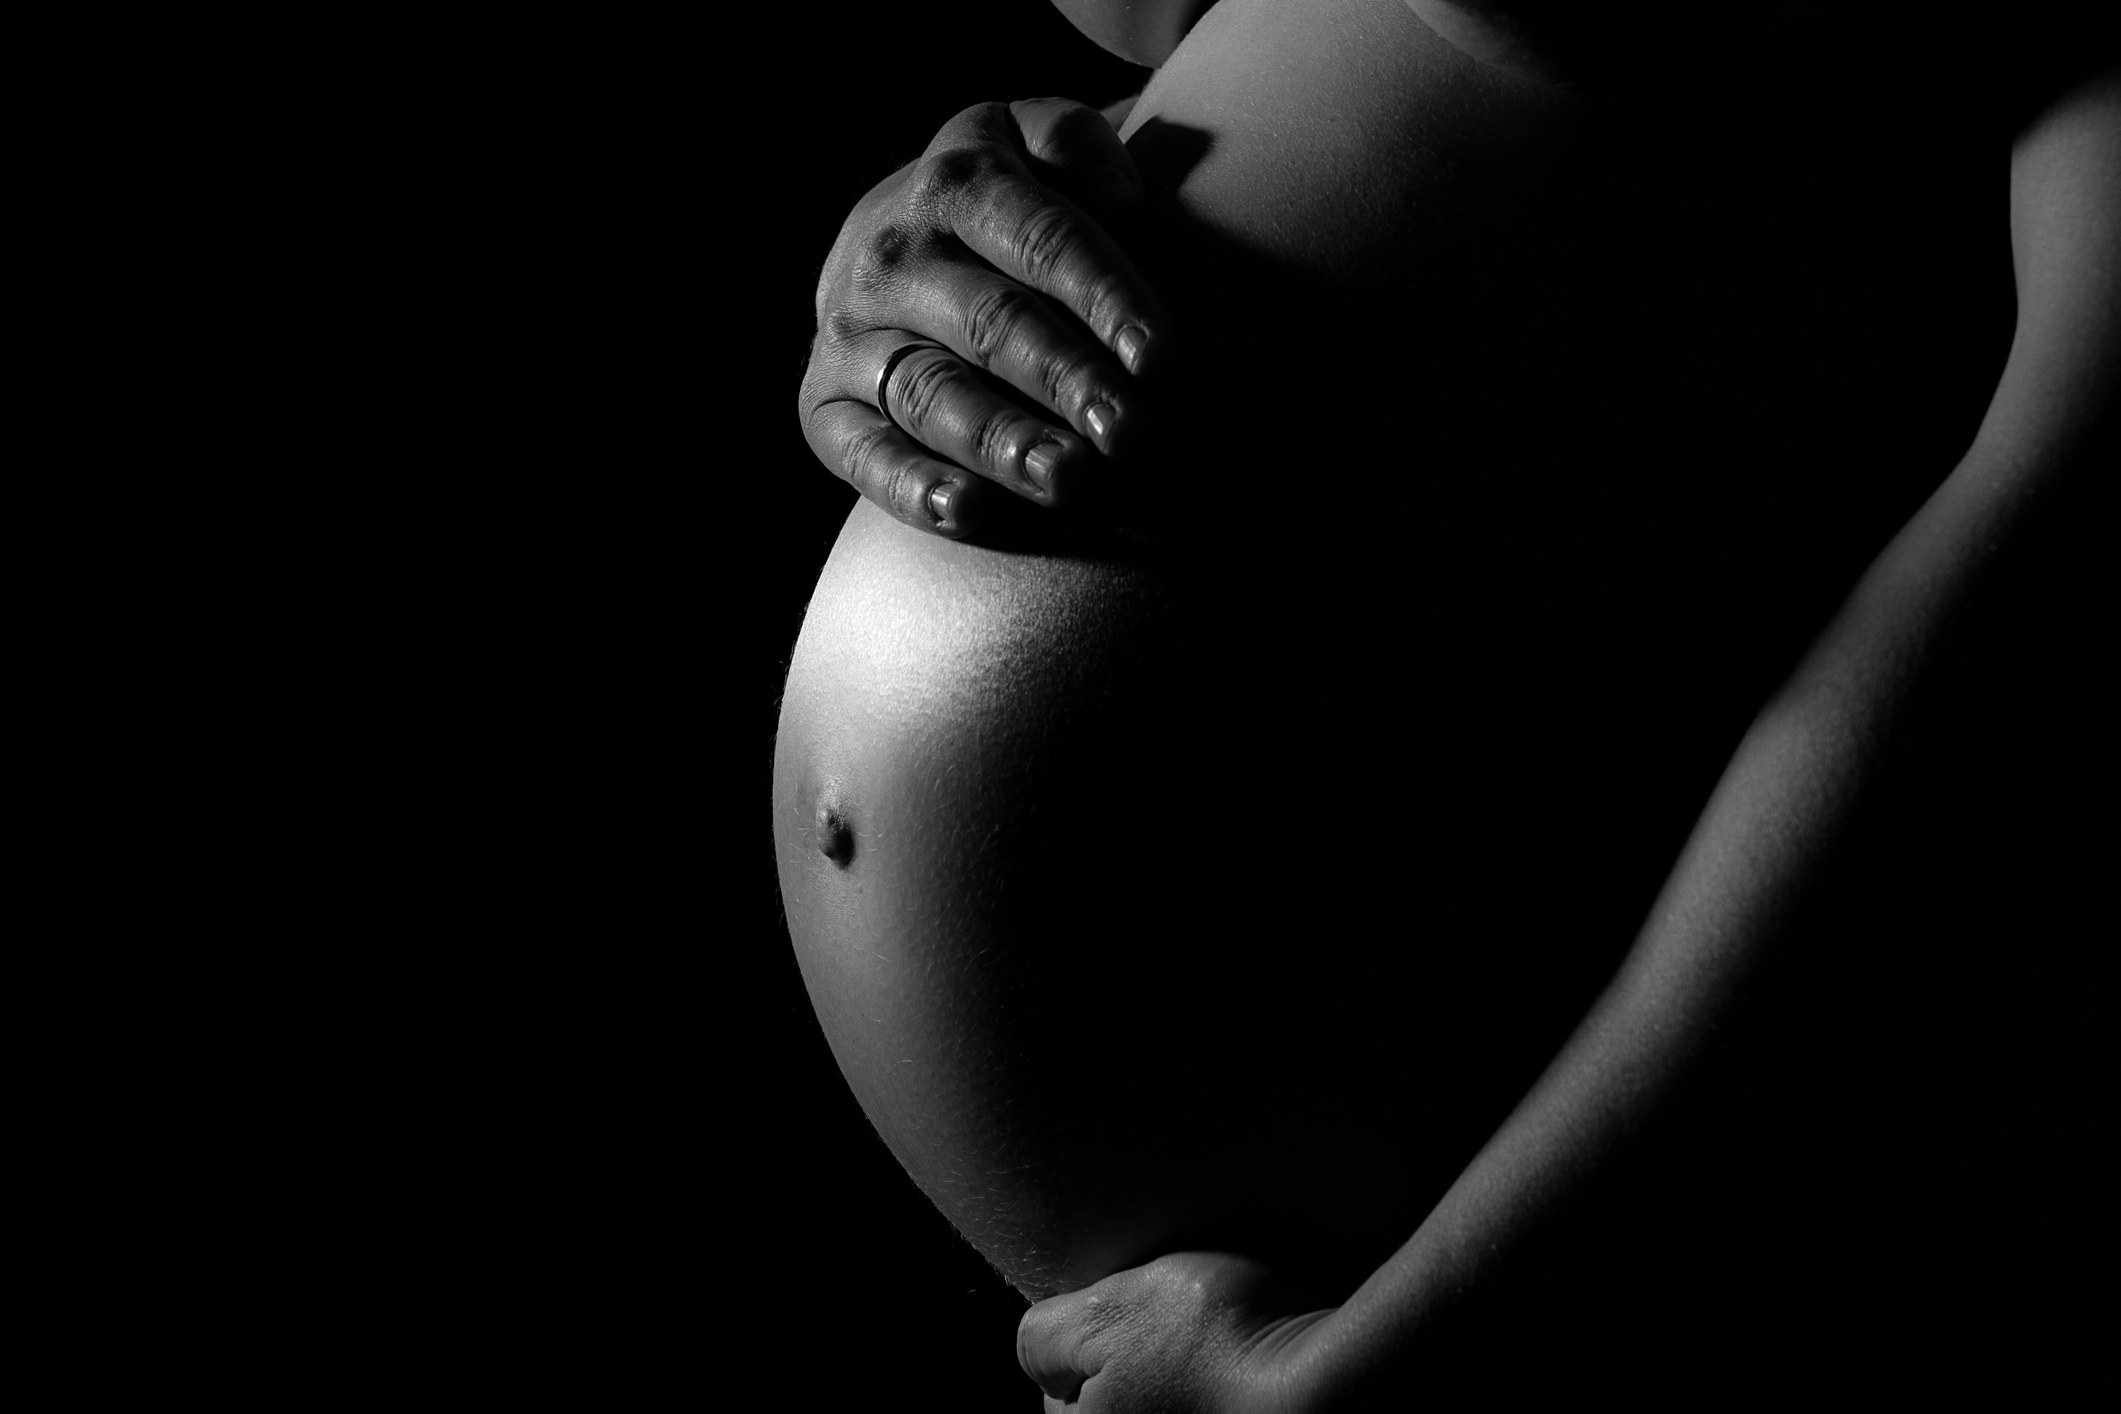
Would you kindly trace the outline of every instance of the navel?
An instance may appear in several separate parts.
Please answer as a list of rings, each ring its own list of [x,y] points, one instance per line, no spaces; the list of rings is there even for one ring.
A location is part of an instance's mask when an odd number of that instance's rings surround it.
[[[820,852],[837,867],[844,870],[851,865],[855,850],[854,830],[843,806],[836,798],[820,799],[815,820],[814,831]]]

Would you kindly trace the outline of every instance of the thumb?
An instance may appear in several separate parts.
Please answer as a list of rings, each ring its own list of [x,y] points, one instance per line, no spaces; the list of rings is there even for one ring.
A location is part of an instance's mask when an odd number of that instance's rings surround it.
[[[1065,1402],[1076,1400],[1084,1382],[1095,1375],[1103,1363],[1089,1347],[1098,1325],[1098,1300],[1081,1291],[1054,1297],[1030,1307],[1020,1321],[1017,1336],[1017,1355],[1020,1367],[1047,1395]]]
[[[1131,217],[1142,207],[1147,188],[1138,165],[1101,112],[1071,100],[1052,98],[1017,101],[1009,105],[1034,174],[1101,221]]]

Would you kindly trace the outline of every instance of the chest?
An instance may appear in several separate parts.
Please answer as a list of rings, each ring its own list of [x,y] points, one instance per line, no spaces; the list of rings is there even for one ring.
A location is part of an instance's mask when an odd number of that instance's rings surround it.
[[[1053,5],[1084,35],[1111,52],[1134,63],[1154,68],[1165,62],[1197,18],[1213,4],[1215,0],[1052,0]]]
[[[1469,61],[1395,0],[1223,0],[1158,74],[1130,123],[1130,146],[1155,183],[1175,193],[1173,223],[1142,263],[1198,332],[1201,425],[1242,425],[1260,464],[1401,465],[1391,494],[1426,523],[1507,524],[1632,556],[1706,554],[1725,564],[1786,561],[1799,549],[1839,562],[1876,546],[1953,465],[1982,414],[2008,345],[2013,309],[2007,214],[2008,138],[1956,113],[1942,83],[1828,81],[1790,52],[1791,81],[1780,90],[1561,101]]]
[[[1348,699],[1401,711],[1392,683],[1410,661],[1456,686],[1434,738],[1507,741],[1528,777],[1616,744],[1713,766],[1875,554],[1954,465],[1979,422],[2008,348],[2012,313],[2005,142],[1906,84],[1804,85],[1619,103],[1562,102],[1496,77],[1424,28],[1401,0],[1225,0],[1188,36],[1130,118],[1130,147],[1174,200],[1171,224],[1141,263],[1184,318],[1199,375],[1183,421],[1215,455],[1150,482],[1177,488],[1243,624],[1287,624],[1272,647],[1349,676]],[[1700,752],[1667,749],[1699,724]],[[1386,720],[1352,737],[1391,739]]]

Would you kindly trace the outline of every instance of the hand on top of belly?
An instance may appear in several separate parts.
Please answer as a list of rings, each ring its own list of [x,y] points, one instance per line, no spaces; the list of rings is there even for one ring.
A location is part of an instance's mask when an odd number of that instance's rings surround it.
[[[1106,230],[1138,209],[1143,197],[1142,175],[1099,112],[1061,99],[975,105],[945,124],[920,160],[883,181],[850,213],[827,259],[815,296],[818,327],[798,404],[806,440],[822,462],[905,525],[954,538],[976,530],[987,511],[988,481],[1040,506],[1078,503],[1134,438],[1143,398],[1136,375],[1162,360],[1171,339],[1167,314]]]

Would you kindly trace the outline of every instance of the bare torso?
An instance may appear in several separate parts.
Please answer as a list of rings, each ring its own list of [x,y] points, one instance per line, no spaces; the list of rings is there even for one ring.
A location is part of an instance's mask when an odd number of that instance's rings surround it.
[[[813,596],[788,682],[775,768],[775,826],[791,933],[828,1039],[873,1122],[936,1204],[1027,1294],[1047,1295],[1184,1245],[1228,1246],[1357,1280],[1402,1240],[1547,1058],[1622,953],[1736,739],[1867,559],[1953,464],[1978,420],[2009,343],[2006,130],[1950,119],[1916,81],[1790,83],[1660,105],[1596,103],[1475,65],[1393,0],[1223,0],[1172,54],[1127,122],[1129,147],[1177,199],[1140,241],[1141,265],[1181,316],[1192,377],[1141,496],[1187,510],[1164,553],[1046,525],[999,549],[923,537],[858,504]],[[1805,43],[1767,34],[1804,74]]]

